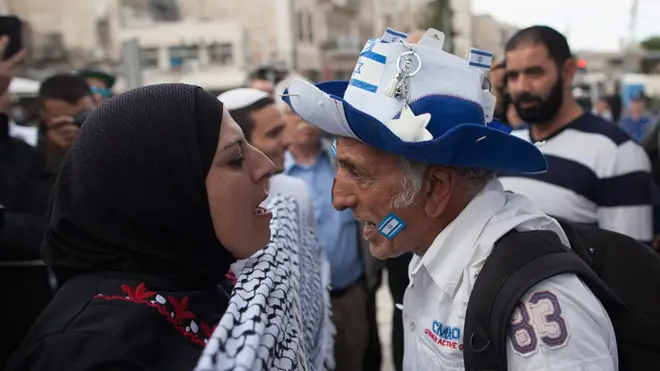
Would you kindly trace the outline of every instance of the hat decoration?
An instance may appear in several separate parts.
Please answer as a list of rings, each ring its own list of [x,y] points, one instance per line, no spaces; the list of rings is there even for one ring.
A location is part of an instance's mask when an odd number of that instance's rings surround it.
[[[369,40],[361,52],[350,80],[325,82],[316,85],[300,80],[294,80],[282,95],[285,102],[304,120],[333,135],[354,138],[376,148],[412,160],[438,165],[482,168],[512,172],[534,173],[546,171],[547,163],[542,153],[533,144],[511,135],[509,128],[493,120],[496,99],[490,92],[490,84],[485,75],[489,71],[493,53],[473,48],[467,61],[443,50],[444,34],[436,29],[428,29],[417,45],[405,42],[407,35],[389,28],[381,38]]]

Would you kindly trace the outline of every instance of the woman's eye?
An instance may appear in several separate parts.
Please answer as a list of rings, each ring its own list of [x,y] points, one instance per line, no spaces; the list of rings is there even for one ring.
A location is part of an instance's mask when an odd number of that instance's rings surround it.
[[[244,157],[242,155],[233,160],[228,163],[232,166],[239,167],[241,167],[244,161]]]

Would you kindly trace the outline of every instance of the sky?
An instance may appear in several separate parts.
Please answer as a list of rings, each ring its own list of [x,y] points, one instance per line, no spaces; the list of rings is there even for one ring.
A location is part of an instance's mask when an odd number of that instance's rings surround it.
[[[471,0],[472,14],[489,14],[499,21],[520,27],[524,27],[539,24],[551,26],[567,36],[572,50],[579,51],[615,51],[620,49],[621,40],[630,41],[630,31],[631,11],[633,0]],[[656,35],[660,36],[660,0],[638,0],[637,23],[634,34],[637,43],[649,36]]]

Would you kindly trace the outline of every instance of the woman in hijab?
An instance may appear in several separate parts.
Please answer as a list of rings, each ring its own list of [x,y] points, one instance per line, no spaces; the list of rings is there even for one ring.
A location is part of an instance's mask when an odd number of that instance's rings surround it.
[[[100,105],[84,123],[65,160],[51,197],[43,251],[45,259],[63,285],[10,361],[8,370],[172,370],[192,370],[227,306],[228,296],[222,287],[231,262],[249,257],[269,243],[271,214],[258,205],[267,197],[265,186],[274,169],[273,164],[261,153],[247,143],[240,129],[216,98],[198,87],[180,84],[165,84],[139,88],[120,95]]]

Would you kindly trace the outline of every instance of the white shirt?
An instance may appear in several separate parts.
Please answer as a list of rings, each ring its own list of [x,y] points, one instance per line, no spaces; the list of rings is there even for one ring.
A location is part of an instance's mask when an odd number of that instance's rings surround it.
[[[542,213],[523,196],[504,192],[499,181],[493,180],[486,187],[447,228],[441,232],[423,257],[414,256],[409,266],[410,284],[405,293],[403,306],[404,344],[404,367],[406,371],[464,370],[463,351],[463,331],[468,301],[477,276],[497,240],[510,230],[552,230],[568,246],[567,238],[555,220]],[[599,301],[575,275],[565,274],[548,279],[533,287],[523,298],[524,314],[518,307],[512,318],[512,326],[520,324],[514,341],[508,340],[508,369],[517,371],[548,370],[558,371],[571,370],[618,371],[618,360],[615,335],[607,313]],[[529,318],[522,323],[523,316]]]
[[[500,173],[499,177],[505,190],[525,195],[541,210],[549,215],[576,223],[594,225],[629,236],[643,242],[650,242],[653,238],[653,207],[651,171],[651,163],[644,149],[619,127],[590,114],[585,114],[543,142],[539,149],[548,160],[548,171],[540,174],[522,174]],[[529,128],[516,129],[511,134],[527,141],[531,141]]]
[[[22,126],[18,125],[15,121],[10,119],[9,124],[9,135],[14,138],[21,139],[32,147],[36,147],[38,142],[38,127],[30,127]]]

